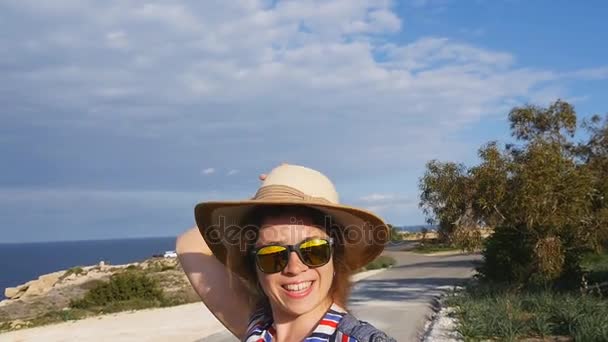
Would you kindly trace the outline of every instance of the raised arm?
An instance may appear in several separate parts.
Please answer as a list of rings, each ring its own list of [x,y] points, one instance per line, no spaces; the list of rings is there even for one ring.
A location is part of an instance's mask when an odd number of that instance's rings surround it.
[[[253,309],[245,287],[240,278],[234,275],[218,260],[213,256],[211,251],[202,237],[197,226],[186,231],[177,238],[176,249],[180,262],[191,284],[209,310],[238,338],[242,339],[245,335],[248,321]]]

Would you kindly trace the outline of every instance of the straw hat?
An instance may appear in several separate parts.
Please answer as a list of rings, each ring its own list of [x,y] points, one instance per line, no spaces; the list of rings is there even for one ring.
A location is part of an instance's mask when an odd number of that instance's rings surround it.
[[[240,242],[243,226],[248,223],[242,220],[252,209],[260,206],[273,205],[300,205],[315,208],[331,217],[332,222],[341,225],[346,262],[351,270],[357,270],[377,257],[382,251],[389,238],[389,230],[385,222],[374,213],[358,208],[340,204],[338,194],[332,182],[320,172],[306,167],[289,164],[282,164],[274,169],[268,174],[252,199],[231,201],[213,201],[198,203],[195,208],[195,217],[198,228],[215,257],[237,274],[246,275],[246,251],[242,250]],[[238,260],[228,260],[227,255],[239,255]]]

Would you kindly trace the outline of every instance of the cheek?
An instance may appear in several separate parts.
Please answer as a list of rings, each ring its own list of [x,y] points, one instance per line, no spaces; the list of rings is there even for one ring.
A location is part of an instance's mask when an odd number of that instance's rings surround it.
[[[264,272],[257,271],[258,281],[259,283],[264,292],[268,292],[269,288],[273,287],[274,284],[276,284],[276,280],[274,276],[263,273]]]
[[[319,274],[324,283],[329,283],[330,285],[333,281],[334,271],[333,260],[327,264],[320,268],[319,269]]]

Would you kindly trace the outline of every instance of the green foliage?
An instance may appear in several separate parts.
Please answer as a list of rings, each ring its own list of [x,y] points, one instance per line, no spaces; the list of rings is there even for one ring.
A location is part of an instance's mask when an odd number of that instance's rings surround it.
[[[415,247],[412,251],[425,254],[428,253],[443,252],[454,251],[460,251],[460,249],[453,246],[434,239],[429,239]]]
[[[379,256],[374,260],[366,265],[364,269],[371,270],[383,268],[387,268],[395,264],[396,262],[397,261],[393,258],[388,256]]]
[[[176,266],[174,265],[163,265],[161,269],[161,273],[162,272],[169,270],[175,270],[176,268]]]
[[[137,309],[141,304],[141,300],[153,303],[157,305],[164,300],[163,292],[159,287],[157,282],[141,272],[128,271],[112,275],[109,282],[100,283],[89,291],[82,299],[74,300],[70,303],[70,307],[83,309],[99,307],[124,307],[124,305],[115,304],[121,302],[129,302],[137,304]]]
[[[597,243],[593,246],[596,251],[600,251],[603,248],[608,249],[608,208],[608,114],[603,119],[596,115],[589,120],[583,121],[583,126],[590,136],[588,141],[578,146],[578,155],[584,163],[584,166],[593,178],[594,192],[590,194],[593,209],[595,213],[593,222],[591,222],[592,228],[589,233],[593,235],[592,240]]]
[[[597,297],[547,291],[529,292],[517,292],[494,286],[488,287],[482,285],[469,287],[466,291],[453,293],[447,300],[448,305],[455,307],[454,315],[458,321],[457,331],[467,340],[483,340],[487,339],[508,340],[514,341],[529,337],[570,336],[576,341],[608,341],[608,301]]]
[[[66,321],[82,319],[90,314],[86,310],[78,309],[67,309],[65,310],[60,310],[48,312],[47,313],[32,320],[28,322],[30,326],[36,326],[54,323]]]
[[[608,244],[608,115],[603,121],[597,116],[582,124],[588,132],[588,141],[577,145],[572,140],[576,132],[577,118],[573,107],[566,102],[559,100],[545,108],[530,105],[514,108],[509,114],[512,135],[520,145],[509,143],[502,150],[494,141],[479,149],[480,164],[469,168],[461,164],[432,161],[427,164],[427,169],[420,181],[421,197],[420,205],[430,221],[438,221],[442,239],[461,248],[473,249],[483,241],[477,228],[487,226],[494,228],[495,233],[486,243],[484,253],[485,265],[479,269],[484,280],[525,284],[552,283],[576,287],[581,281],[580,259],[584,252],[590,249],[599,250]]]
[[[122,311],[137,310],[165,306],[165,299],[156,299],[134,298],[130,298],[132,299],[111,302],[107,303],[104,307],[98,308],[99,312],[106,313],[120,312]]]
[[[604,251],[603,253],[589,253],[582,258],[581,267],[585,275],[585,279],[587,291],[604,296],[608,298],[608,251]]]
[[[433,160],[426,164],[426,172],[420,180],[419,185],[421,192],[421,199],[420,206],[427,217],[427,223],[432,224],[438,223],[439,227],[440,239],[449,241],[459,222],[471,214],[472,204],[472,192],[471,181],[466,168],[463,164],[458,164],[449,162],[445,163]]]
[[[156,272],[154,273],[163,272],[168,270],[172,270],[176,269],[176,265],[172,264],[167,264],[165,260],[166,259],[158,259],[160,260],[155,260],[149,263],[150,264],[146,267],[146,271],[151,272]]]
[[[513,108],[509,114],[509,118],[512,135],[518,139],[524,141],[543,140],[556,142],[562,144],[567,142],[565,138],[574,136],[577,125],[577,117],[572,105],[562,100],[558,100],[547,108],[530,105]]]
[[[127,272],[128,271],[132,271],[141,270],[141,266],[133,264],[132,264],[126,267]]]
[[[496,229],[494,234],[487,239],[484,244],[483,255],[483,262],[477,270],[483,280],[492,280],[497,282],[514,283],[524,283],[528,278],[532,270],[532,238],[524,233],[525,232],[517,227],[505,226]]]
[[[584,256],[582,260],[581,265],[585,271],[593,273],[602,272],[608,272],[608,252],[601,253],[589,253]]]

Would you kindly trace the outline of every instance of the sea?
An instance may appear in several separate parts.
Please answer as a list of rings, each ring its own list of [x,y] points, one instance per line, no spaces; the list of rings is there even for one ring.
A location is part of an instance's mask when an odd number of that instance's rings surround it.
[[[158,237],[154,238],[143,238],[99,240],[45,242],[23,243],[0,243],[0,300],[5,299],[4,288],[13,287],[38,278],[41,275],[61,270],[66,270],[72,267],[95,265],[102,261],[108,264],[123,264],[145,260],[156,254],[162,254],[166,251],[175,249],[176,237]],[[425,225],[394,227],[400,230],[406,230],[413,232],[419,231]]]
[[[162,254],[166,251],[175,249],[176,237],[159,237],[157,238],[143,238],[103,240],[20,243],[0,243],[0,300],[5,299],[3,290],[7,287],[13,287],[37,278],[41,275],[78,266],[97,265],[100,261],[115,265],[141,261],[151,257],[156,254]]]

